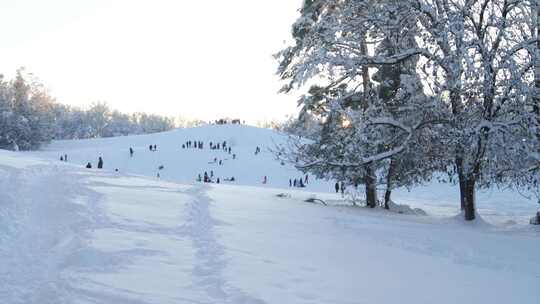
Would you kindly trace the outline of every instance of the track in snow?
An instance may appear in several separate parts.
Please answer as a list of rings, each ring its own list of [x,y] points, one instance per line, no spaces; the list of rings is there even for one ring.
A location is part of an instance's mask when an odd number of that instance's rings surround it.
[[[224,248],[218,241],[214,229],[214,225],[222,225],[226,224],[218,221],[211,216],[210,209],[212,201],[207,195],[208,186],[203,185],[192,188],[187,193],[194,197],[189,206],[187,223],[185,227],[188,235],[192,240],[195,251],[195,255],[196,259],[193,268],[193,273],[194,283],[196,288],[203,288],[211,298],[220,303],[235,303],[258,304],[267,303],[245,293],[239,288],[229,285],[222,276],[223,272],[227,265],[227,261],[225,257]]]

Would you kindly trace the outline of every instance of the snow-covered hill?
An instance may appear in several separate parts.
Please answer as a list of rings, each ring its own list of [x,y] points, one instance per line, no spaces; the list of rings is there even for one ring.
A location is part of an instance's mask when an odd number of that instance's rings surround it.
[[[255,187],[195,183],[181,184],[106,170],[87,169],[53,160],[46,160],[19,153],[0,151],[0,304],[52,303],[175,303],[337,303],[535,303],[538,295],[537,288],[540,281],[540,231],[533,226],[509,229],[478,222],[470,226],[451,218],[417,217],[343,206],[325,206],[303,202],[311,193],[304,191]],[[91,145],[92,141],[73,143],[70,153],[98,150],[112,158],[115,151]],[[318,194],[323,200],[340,199],[334,194]],[[149,158],[159,154],[146,153],[141,147],[137,153]],[[134,139],[124,138],[125,142],[137,146]],[[288,197],[276,197],[281,192],[289,193]],[[93,142],[106,144],[107,140]]]
[[[221,181],[234,176],[236,180],[234,184],[245,185],[262,185],[263,177],[267,176],[267,187],[289,187],[289,179],[300,178],[304,175],[290,166],[282,166],[269,150],[277,143],[283,142],[286,137],[271,130],[241,125],[211,125],[203,127],[186,129],[179,129],[168,132],[146,135],[120,137],[88,140],[58,141],[54,142],[36,155],[58,160],[63,154],[68,154],[69,162],[81,165],[91,162],[95,167],[99,156],[103,157],[105,169],[111,171],[117,169],[124,172],[155,177],[160,174],[161,179],[185,183],[195,181],[198,175],[207,172],[213,171],[215,175],[214,180],[219,176]],[[310,190],[329,191],[333,186],[325,182],[315,182],[310,184]],[[222,150],[212,150],[208,148],[210,142],[223,144],[224,140],[231,149],[231,154]],[[201,141],[205,144],[203,149],[186,148],[182,150],[182,145],[188,141]],[[153,152],[149,150],[149,145],[157,145],[157,151]],[[131,146],[134,150],[134,156],[130,157],[129,150]],[[261,153],[255,154],[256,147],[260,147]],[[159,166],[164,166],[164,170],[159,170]],[[237,159],[232,159],[234,153]],[[218,165],[221,159],[222,165]]]
[[[241,125],[212,125],[196,128],[174,130],[169,132],[146,135],[87,140],[57,141],[46,147],[41,151],[28,154],[58,161],[61,155],[68,154],[68,162],[83,166],[90,161],[95,168],[99,156],[103,157],[105,170],[110,171],[118,169],[120,173],[128,173],[156,177],[159,172],[161,180],[185,183],[194,182],[199,174],[214,172],[215,178],[220,177],[221,183],[229,183],[223,179],[235,177],[236,181],[231,184],[276,188],[289,188],[289,179],[300,178],[304,175],[289,165],[281,165],[269,150],[286,140],[286,136],[270,130]],[[494,223],[505,223],[511,220],[525,225],[538,208],[536,202],[516,192],[496,190],[478,191],[478,201],[479,213],[487,220]],[[394,195],[396,202],[424,209],[431,215],[446,217],[457,214],[459,210],[459,196],[457,186],[434,183],[408,191],[404,189],[397,190]],[[333,191],[334,182],[311,179],[305,191],[328,193]],[[224,140],[232,148],[231,155],[221,150],[209,150],[209,142],[222,143]],[[187,141],[204,141],[204,149],[182,149],[182,145]],[[148,145],[157,145],[157,152],[151,152]],[[135,151],[133,157],[128,154],[131,146]],[[255,155],[256,146],[261,148],[261,153]],[[266,185],[261,184],[265,175],[268,180]],[[232,160],[235,153],[237,158]],[[220,167],[219,160],[223,160]],[[164,169],[158,170],[161,165]],[[218,162],[213,164],[215,158]]]

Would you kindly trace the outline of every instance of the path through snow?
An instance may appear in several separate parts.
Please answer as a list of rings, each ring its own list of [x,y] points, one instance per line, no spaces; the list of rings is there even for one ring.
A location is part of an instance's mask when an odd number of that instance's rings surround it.
[[[211,187],[203,185],[194,187],[187,192],[194,198],[189,205],[189,209],[186,230],[193,243],[196,258],[193,271],[195,288],[204,288],[210,297],[217,303],[234,303],[261,304],[266,302],[250,296],[237,287],[231,286],[227,282],[223,276],[223,272],[227,265],[227,260],[224,254],[224,246],[220,244],[215,231],[214,226],[227,224],[219,221],[212,217],[210,210],[210,206],[213,202],[208,196],[206,192]]]

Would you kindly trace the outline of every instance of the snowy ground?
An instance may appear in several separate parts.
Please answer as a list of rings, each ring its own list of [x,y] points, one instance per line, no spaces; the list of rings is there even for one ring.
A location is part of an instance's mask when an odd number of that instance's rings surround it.
[[[75,159],[86,152],[89,158],[98,148],[105,157],[106,165],[114,159],[114,149],[139,139],[122,138],[106,140],[54,143],[47,152],[25,153],[0,152],[0,303],[255,303],[537,303],[540,278],[540,228],[528,225],[494,225],[481,221],[471,224],[455,218],[449,206],[428,202],[436,194],[445,202],[450,202],[449,191],[432,185],[414,192],[398,194],[399,199],[429,206],[440,213],[435,216],[412,216],[340,205],[341,197],[327,191],[316,196],[337,204],[327,206],[303,202],[317,189],[324,190],[328,185],[321,181],[304,191],[280,188],[273,184],[262,187],[254,172],[251,185],[200,184],[192,182],[176,183],[170,174],[168,181],[109,170],[87,170],[78,165],[56,161],[57,149],[61,146]],[[261,161],[252,156],[254,168],[285,176],[287,168]],[[142,139],[138,157],[153,157],[160,154],[143,151]],[[184,160],[185,168],[196,162]],[[288,193],[287,198],[276,197],[280,193]],[[246,155],[253,153],[245,145]],[[519,206],[529,206],[516,199]],[[247,181],[251,170],[245,170]],[[156,144],[166,146],[156,138]]]
[[[98,155],[103,157],[105,170],[119,169],[120,172],[156,177],[158,172],[163,180],[185,183],[194,182],[198,174],[212,171],[225,183],[224,179],[234,176],[237,181],[233,184],[278,188],[288,188],[289,179],[299,178],[304,175],[291,166],[287,165],[283,166],[278,162],[270,151],[277,143],[284,143],[286,137],[271,130],[239,125],[215,125],[196,128],[175,130],[168,132],[147,135],[88,140],[57,141],[46,147],[41,151],[27,154],[58,161],[61,155],[68,154],[69,162],[83,166],[89,161],[96,167]],[[506,224],[513,223],[526,224],[539,207],[534,198],[526,198],[522,194],[510,191],[495,190],[479,191],[477,195],[479,212],[487,221],[497,224]],[[397,190],[393,198],[398,203],[424,209],[432,216],[447,217],[459,213],[459,194],[457,186],[434,183],[409,191],[403,189]],[[311,179],[306,191],[324,193],[334,192],[334,182]],[[211,142],[227,142],[232,148],[232,153],[237,155],[237,159],[233,160],[231,155],[219,150],[210,150],[207,145]],[[180,148],[188,140],[205,142],[204,150]],[[147,147],[151,144],[156,144],[159,150],[151,153]],[[129,147],[133,147],[135,151],[134,158],[129,157]],[[263,152],[255,156],[254,152],[258,145]],[[222,167],[212,161],[216,158],[223,161]],[[266,175],[269,183],[263,186],[262,181]],[[157,170],[160,165],[164,165],[164,170]]]

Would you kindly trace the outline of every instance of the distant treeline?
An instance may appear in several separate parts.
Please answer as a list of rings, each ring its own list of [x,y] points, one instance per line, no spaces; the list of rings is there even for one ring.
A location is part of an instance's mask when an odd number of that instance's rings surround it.
[[[191,126],[200,125],[201,121],[192,121],[180,118],[177,125],[174,118],[143,113],[125,114],[112,109],[105,103],[94,103],[87,109],[57,103],[50,95],[41,83],[23,69],[19,69],[14,79],[8,81],[0,74],[0,149],[19,150],[30,150],[37,149],[42,144],[47,143],[54,139],[79,139],[153,133],[170,130],[178,126]]]

